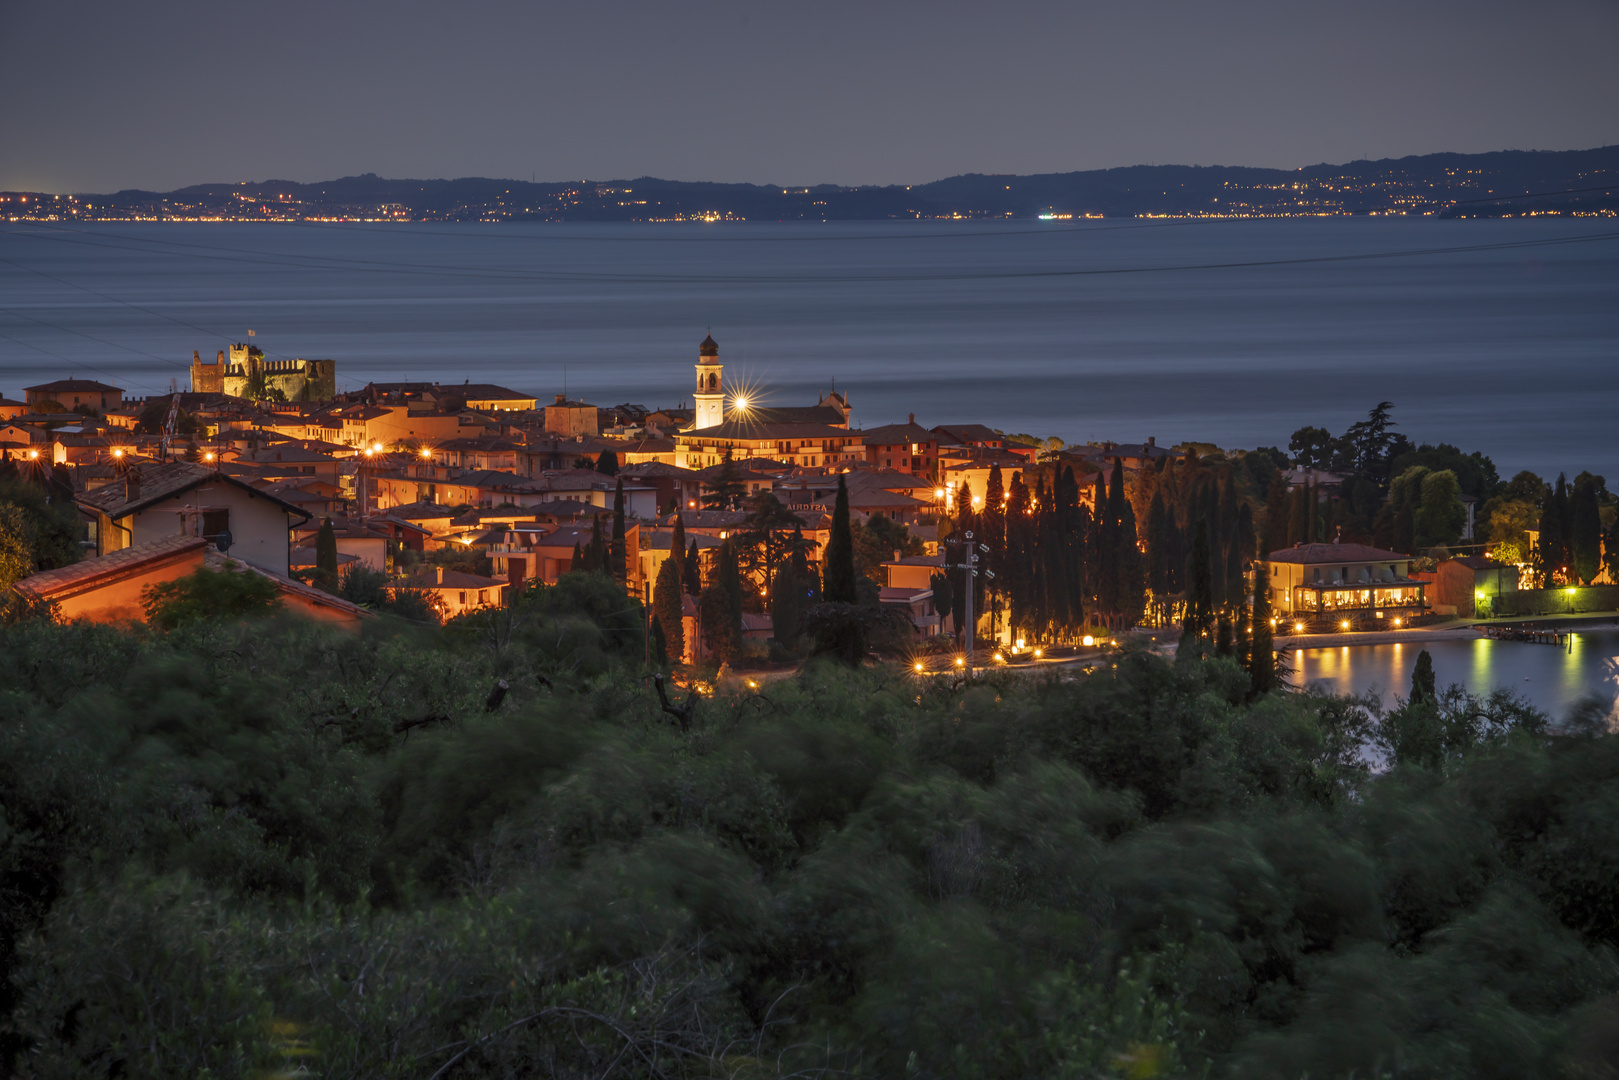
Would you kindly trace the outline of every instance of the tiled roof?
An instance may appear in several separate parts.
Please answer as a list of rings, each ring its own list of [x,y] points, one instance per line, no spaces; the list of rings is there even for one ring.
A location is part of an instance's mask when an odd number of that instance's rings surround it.
[[[742,421],[730,419],[720,424],[706,428],[689,430],[680,435],[683,440],[698,438],[764,441],[798,439],[825,439],[832,438],[859,441],[859,434],[828,422],[826,418],[782,418],[774,414],[789,410],[771,410],[768,416],[763,409],[751,414],[759,418]],[[818,407],[812,412],[827,412],[840,422],[842,416],[829,408],[823,410]]]
[[[442,580],[437,579],[436,568],[420,569],[395,584],[400,586],[415,589],[485,589],[505,586],[507,582],[497,579],[447,569],[443,571]]]
[[[858,433],[867,447],[878,445],[906,445],[914,443],[921,444],[938,441],[938,433],[913,423],[887,425],[864,430]]]
[[[639,479],[665,477],[684,478],[696,478],[700,475],[696,471],[682,468],[668,463],[654,461],[622,466],[619,471],[619,475],[632,476]]]
[[[458,387],[452,385],[441,388],[453,395],[456,395],[468,400],[536,400],[536,395],[516,391],[493,384],[464,384]]]
[[[741,524],[748,518],[744,511],[708,510],[684,510],[679,513],[686,529],[701,528],[730,528]],[[660,524],[672,527],[675,515],[670,515],[661,520]]]
[[[122,516],[204,483],[212,476],[219,475],[216,471],[200,465],[179,462],[160,465],[138,466],[132,471],[139,484],[130,499],[130,485],[126,482],[115,482],[78,497],[80,503],[115,517]]]
[[[1311,565],[1315,564],[1410,561],[1411,556],[1364,545],[1351,543],[1311,543],[1271,552],[1269,556],[1269,562]]]
[[[939,425],[930,430],[950,439],[962,442],[1002,442],[1003,436],[986,426],[978,424],[961,424],[959,425]]]
[[[74,379],[71,378],[24,388],[26,392],[52,393],[67,392],[111,392],[122,393],[121,389],[95,381]]]
[[[176,534],[158,541],[134,546],[57,569],[34,574],[16,583],[15,588],[20,592],[35,599],[46,599],[81,591],[88,587],[138,573],[151,566],[174,560],[210,545],[205,538]]]
[[[921,597],[931,595],[932,590],[925,588],[902,588],[885,586],[879,588],[879,598],[881,603],[909,603]]]
[[[318,566],[318,554],[315,547],[295,547],[289,551],[289,566],[298,568]],[[339,566],[357,561],[360,556],[338,552],[335,557]]]
[[[385,515],[407,521],[413,521],[442,518],[452,519],[459,513],[459,509],[437,504],[418,501],[408,504],[388,508]]]
[[[297,597],[313,606],[330,608],[358,618],[376,618],[374,612],[318,588],[227,556],[211,547],[205,551],[205,566],[216,571],[226,571],[256,574],[274,583],[281,592]]]
[[[671,550],[674,530],[665,528],[644,529],[641,535],[641,546],[643,550]],[[704,534],[691,533],[687,535],[688,546],[694,540],[700,550],[723,546],[723,540]]]

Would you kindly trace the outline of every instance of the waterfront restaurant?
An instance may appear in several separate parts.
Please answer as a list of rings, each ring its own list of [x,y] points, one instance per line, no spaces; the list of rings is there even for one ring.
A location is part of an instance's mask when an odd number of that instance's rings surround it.
[[[1309,543],[1269,554],[1271,606],[1278,614],[1294,618],[1369,619],[1404,620],[1426,609],[1425,582],[1409,577],[1410,556],[1358,544],[1342,543]]]

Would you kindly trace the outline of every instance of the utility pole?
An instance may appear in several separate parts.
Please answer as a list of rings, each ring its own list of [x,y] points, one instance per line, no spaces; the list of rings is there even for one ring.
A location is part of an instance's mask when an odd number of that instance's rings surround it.
[[[988,553],[989,549],[986,545],[974,543],[974,533],[969,530],[964,533],[964,541],[946,540],[947,544],[964,543],[966,548],[963,562],[956,564],[946,564],[948,568],[964,570],[965,585],[964,608],[964,649],[965,669],[969,677],[973,667],[974,639],[975,622],[973,605],[974,595],[974,582],[979,572],[976,566],[979,552]],[[985,574],[993,580],[994,572],[986,569]]]

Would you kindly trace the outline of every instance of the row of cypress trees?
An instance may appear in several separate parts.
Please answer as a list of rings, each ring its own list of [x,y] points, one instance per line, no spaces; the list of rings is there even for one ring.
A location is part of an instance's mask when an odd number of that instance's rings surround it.
[[[1559,582],[1589,584],[1602,570],[1604,549],[1596,478],[1582,474],[1572,486],[1561,473],[1551,492],[1544,500],[1538,522],[1539,538],[1535,570],[1541,587],[1548,588]],[[1609,538],[1609,558],[1619,570],[1619,521]]]
[[[1208,468],[1191,453],[1178,467],[1164,463],[1139,473],[1133,497],[1125,491],[1122,463],[1095,475],[1088,506],[1071,465],[1016,474],[1007,486],[998,467],[991,470],[980,508],[968,487],[958,494],[953,530],[959,537],[969,530],[991,550],[981,561],[996,577],[979,579],[974,608],[997,620],[1004,614],[1015,634],[1050,640],[1068,640],[1097,625],[1117,632],[1144,621],[1164,627],[1185,616],[1200,583],[1194,626],[1207,621],[1211,634],[1221,618],[1234,621],[1236,609],[1246,605],[1245,569],[1256,555],[1253,510],[1237,489],[1229,469]],[[956,625],[963,623],[965,596],[951,596]],[[1146,505],[1145,521],[1138,521],[1137,505]],[[1023,476],[1033,476],[1032,489]]]
[[[1015,635],[1046,640],[1072,640],[1096,624],[1119,630],[1139,622],[1144,601],[1144,570],[1134,510],[1125,495],[1122,465],[1116,461],[1110,476],[1098,474],[1091,507],[1085,504],[1072,465],[1050,470],[1035,472],[1032,489],[1018,472],[1006,486],[998,465],[990,470],[981,508],[968,485],[957,494],[953,531],[960,539],[973,532],[973,543],[989,547],[978,564],[996,576],[981,575],[974,589],[975,612],[987,611],[993,623],[1005,617]],[[951,588],[952,614],[958,628],[965,622],[965,591]]]

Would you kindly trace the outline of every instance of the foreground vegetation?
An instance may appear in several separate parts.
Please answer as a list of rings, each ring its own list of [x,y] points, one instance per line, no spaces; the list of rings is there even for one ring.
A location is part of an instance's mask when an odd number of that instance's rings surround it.
[[[640,671],[640,617],[605,576],[576,574],[504,611],[438,629],[385,620],[353,636],[283,617],[169,613],[168,630],[24,622],[0,632],[0,955],[4,1053],[19,1076],[313,1076],[1494,1077],[1612,1076],[1619,1035],[1619,744],[1591,712],[1557,728],[1506,698],[1477,701],[1418,682],[1411,702],[1381,718],[1353,700],[1273,692],[1255,698],[1235,661],[1126,652],[1093,675],[964,684],[825,663],[782,683],[698,701],[688,726],[664,710]]]

